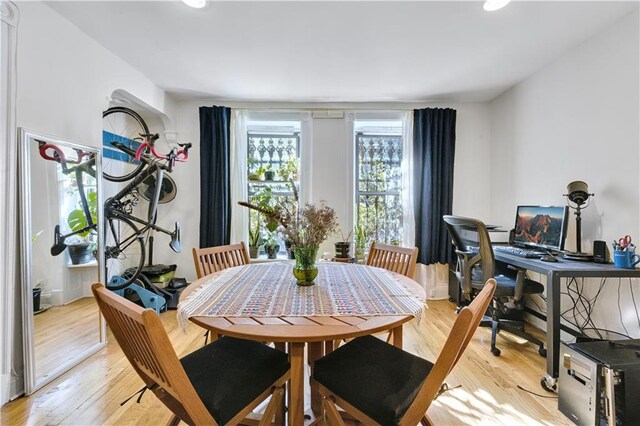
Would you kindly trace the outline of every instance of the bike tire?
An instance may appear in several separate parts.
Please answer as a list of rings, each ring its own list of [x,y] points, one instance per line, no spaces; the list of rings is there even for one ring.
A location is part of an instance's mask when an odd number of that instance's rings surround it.
[[[133,158],[128,158],[128,162],[111,157],[113,156],[122,156],[126,155],[116,148],[109,149],[113,141],[123,143],[135,151],[136,147],[135,142],[141,142],[140,134],[149,134],[148,126],[140,115],[132,109],[124,107],[112,107],[103,112],[103,145],[107,148],[104,153],[102,164],[103,175],[105,179],[115,182],[123,182],[131,179],[143,170],[145,163],[133,164]]]
[[[104,229],[104,248],[105,270],[105,286],[111,290],[118,290],[126,287],[138,278],[144,265],[145,255],[145,251],[144,236],[138,229],[130,219],[116,215],[108,215],[105,220]],[[117,282],[111,283],[111,278],[116,275],[120,276],[124,280],[117,280]]]

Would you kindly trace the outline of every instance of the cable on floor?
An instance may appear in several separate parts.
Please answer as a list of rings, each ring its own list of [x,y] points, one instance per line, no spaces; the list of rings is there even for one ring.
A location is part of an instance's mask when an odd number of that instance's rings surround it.
[[[556,399],[559,397],[557,396],[551,396],[539,394],[529,390],[525,388],[520,385],[517,385],[517,388],[523,391],[538,397],[552,399]]]

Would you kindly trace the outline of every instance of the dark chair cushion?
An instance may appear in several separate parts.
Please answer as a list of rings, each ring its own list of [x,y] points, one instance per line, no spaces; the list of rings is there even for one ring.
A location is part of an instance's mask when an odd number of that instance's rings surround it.
[[[496,273],[495,277],[497,285],[495,290],[494,297],[509,297],[514,295],[517,277],[517,271],[510,269],[498,262],[496,262]],[[524,280],[523,294],[540,294],[544,292],[544,286],[540,283],[529,279],[525,277]],[[478,269],[474,269],[472,272],[472,288],[479,290],[484,286],[482,271]]]
[[[347,401],[355,407],[382,425],[393,425],[397,424],[415,398],[422,384],[434,365],[423,359],[403,351],[372,336],[366,336],[357,338],[316,361],[313,376],[315,380],[323,385],[337,396]]]
[[[284,353],[258,342],[245,340],[229,337],[223,337],[218,340],[197,350],[181,359],[182,364],[197,393],[208,410],[219,424],[225,424],[289,370],[288,356]]]

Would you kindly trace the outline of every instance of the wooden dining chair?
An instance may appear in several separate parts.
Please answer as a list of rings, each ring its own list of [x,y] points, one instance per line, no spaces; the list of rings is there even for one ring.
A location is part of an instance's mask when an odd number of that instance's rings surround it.
[[[204,248],[193,248],[192,252],[194,260],[197,278],[201,278],[207,275],[232,267],[248,264],[250,260],[245,243],[242,242],[228,245]]]
[[[391,245],[379,244],[373,241],[371,245],[366,263],[365,265],[379,267],[406,276],[411,279],[413,279],[416,267],[418,252],[418,248],[408,248]],[[394,334],[390,331],[386,337],[386,341],[390,342]]]
[[[456,319],[443,348],[434,364],[371,336],[359,337],[316,361],[313,370],[313,379],[322,395],[326,418],[331,425],[345,425],[337,405],[364,424],[401,425],[432,424],[426,413],[448,375],[462,355],[478,326],[492,298],[496,285],[495,279],[490,279],[482,290],[469,306],[462,309]]]
[[[168,424],[177,425],[181,420],[190,425],[210,425],[237,424],[268,397],[272,396],[259,425],[270,425],[275,416],[276,422],[282,422],[284,414],[282,409],[283,403],[284,386],[290,376],[290,366],[285,353],[256,342],[229,337],[224,337],[191,353],[183,358],[178,358],[157,313],[151,309],[144,309],[108,290],[98,282],[91,287],[101,312],[128,360],[147,386],[174,415]]]
[[[418,248],[408,248],[391,245],[379,244],[374,241],[371,245],[366,265],[378,267],[386,269],[392,272],[398,273],[412,279],[415,272],[418,253]]]

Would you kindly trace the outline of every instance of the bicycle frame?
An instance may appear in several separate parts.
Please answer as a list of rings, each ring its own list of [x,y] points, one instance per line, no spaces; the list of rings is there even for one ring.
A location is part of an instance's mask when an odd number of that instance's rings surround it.
[[[139,159],[149,165],[128,184],[114,196],[108,199],[105,203],[105,212],[106,216],[113,215],[124,217],[143,226],[139,233],[145,233],[150,229],[162,232],[168,235],[173,235],[173,232],[167,230],[155,224],[158,205],[161,193],[164,171],[170,169],[165,165],[160,163],[160,160],[152,159],[142,157]],[[156,184],[154,193],[149,205],[148,216],[146,221],[127,213],[116,207],[124,198],[132,193],[134,189],[142,183],[147,178],[153,175],[156,177]],[[133,157],[137,154],[128,147],[118,143],[112,144],[124,152]]]

